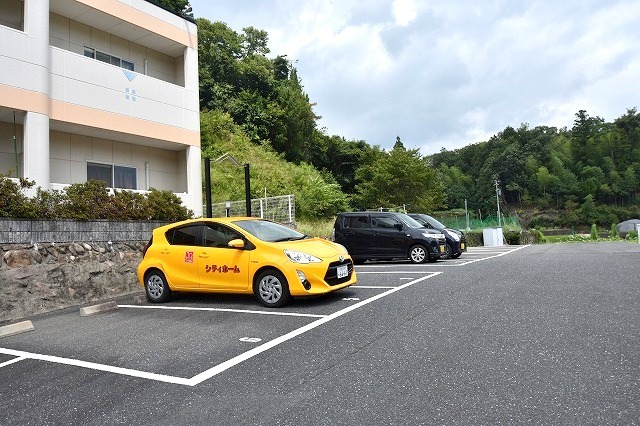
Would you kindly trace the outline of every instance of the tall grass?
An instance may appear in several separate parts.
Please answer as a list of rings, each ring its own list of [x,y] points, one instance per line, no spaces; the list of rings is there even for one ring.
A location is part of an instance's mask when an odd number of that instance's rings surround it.
[[[331,236],[335,219],[331,218],[332,219],[326,219],[315,221],[302,221],[296,223],[296,228],[298,231],[311,236],[329,239]]]

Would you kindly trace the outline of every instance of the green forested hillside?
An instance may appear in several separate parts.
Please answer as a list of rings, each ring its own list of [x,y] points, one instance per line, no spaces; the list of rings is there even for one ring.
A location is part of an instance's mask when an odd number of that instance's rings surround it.
[[[577,113],[571,129],[540,126],[531,129],[525,123],[517,129],[508,127],[488,141],[474,144],[452,151],[444,150],[431,157],[432,163],[442,174],[447,191],[447,203],[451,206],[460,206],[468,198],[471,210],[492,211],[495,207],[495,180],[499,181],[503,206],[510,212],[534,211],[533,224],[563,226],[598,224],[605,226],[640,215],[638,194],[640,187],[640,116],[633,107],[610,124],[582,110]]]
[[[634,107],[611,123],[580,110],[571,129],[542,126],[531,128],[525,123],[516,129],[508,127],[487,141],[470,141],[471,145],[452,151],[444,149],[439,153],[426,157],[417,150],[406,150],[399,136],[392,150],[385,150],[361,140],[348,141],[338,135],[328,135],[326,129],[318,129],[313,103],[305,93],[296,69],[284,54],[269,58],[268,33],[249,26],[239,33],[222,23],[201,18],[197,20],[199,39],[199,66],[203,155],[214,158],[225,153],[252,164],[252,195],[291,193],[296,194],[299,215],[311,218],[329,217],[338,210],[401,206],[414,211],[432,211],[438,209],[461,209],[467,203],[472,216],[496,215],[496,191],[504,214],[516,214],[525,220],[524,225],[565,226],[599,224],[603,226],[640,215],[640,116]],[[212,171],[215,183],[213,191],[214,202],[233,198],[242,199],[241,170],[216,164]],[[188,10],[188,0],[160,0],[178,11]]]

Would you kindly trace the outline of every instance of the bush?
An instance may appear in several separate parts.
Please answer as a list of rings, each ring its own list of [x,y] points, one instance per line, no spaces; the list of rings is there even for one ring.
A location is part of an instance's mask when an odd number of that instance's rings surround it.
[[[193,212],[187,209],[182,204],[181,200],[173,192],[166,190],[158,190],[152,187],[146,198],[146,205],[145,207],[149,213],[147,219],[169,221],[173,222],[187,219],[193,216]]]
[[[21,190],[33,187],[34,183],[21,178],[19,184],[0,173],[0,217],[7,217],[29,219],[35,218],[88,220],[99,219],[126,220],[157,220],[170,222],[182,220],[193,217],[193,212],[184,207],[180,198],[170,191],[163,191],[152,188],[149,193],[145,195],[131,191],[117,190],[111,195],[105,182],[93,180],[82,183],[73,184],[62,191],[52,190],[48,191],[38,188],[35,198],[27,198]]]
[[[619,234],[615,223],[612,223],[611,225],[610,238],[614,239],[619,238]]]
[[[473,247],[482,246],[483,244],[483,236],[482,232],[478,232],[468,231],[470,232],[465,232],[466,241],[468,246]]]
[[[538,244],[544,243],[547,241],[544,235],[541,230],[535,229],[531,229],[530,232],[533,238],[533,243]]]
[[[8,178],[8,175],[0,174],[0,217],[11,217],[32,218],[37,216],[30,199],[23,194],[22,190],[33,187],[35,182],[24,179],[19,179],[19,184]]]
[[[505,230],[503,233],[506,243],[510,245],[517,245],[521,244],[521,232],[516,230]]]
[[[592,224],[590,236],[591,240],[596,241],[599,237],[596,224]]]

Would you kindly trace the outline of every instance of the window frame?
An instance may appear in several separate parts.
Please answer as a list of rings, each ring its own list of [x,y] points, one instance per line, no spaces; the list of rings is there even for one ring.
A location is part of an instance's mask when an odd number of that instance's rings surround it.
[[[84,46],[84,56],[98,61],[118,67],[124,69],[135,72],[135,62],[132,60],[123,58],[88,46]],[[102,54],[103,58],[101,60],[97,57]]]
[[[137,171],[138,173],[137,167],[130,165],[125,165],[92,161],[86,161],[87,181],[89,180],[89,166],[96,166],[99,168],[110,168],[110,182],[106,182],[108,188],[127,190],[138,190]],[[122,186],[116,186],[116,168],[124,169],[128,169],[133,171],[133,187],[129,188]],[[94,179],[97,180],[105,180],[101,179]]]

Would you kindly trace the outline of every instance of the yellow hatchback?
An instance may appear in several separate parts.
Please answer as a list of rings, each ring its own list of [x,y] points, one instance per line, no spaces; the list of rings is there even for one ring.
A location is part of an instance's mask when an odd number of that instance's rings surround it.
[[[312,238],[283,225],[263,219],[243,217],[209,219],[205,218],[187,220],[163,226],[153,230],[152,237],[143,250],[143,259],[138,268],[138,280],[145,288],[147,299],[151,302],[163,302],[169,299],[173,291],[210,292],[254,294],[263,305],[270,307],[280,307],[285,305],[292,296],[312,296],[331,292],[356,284],[356,276],[351,258],[343,246],[320,238]]]

